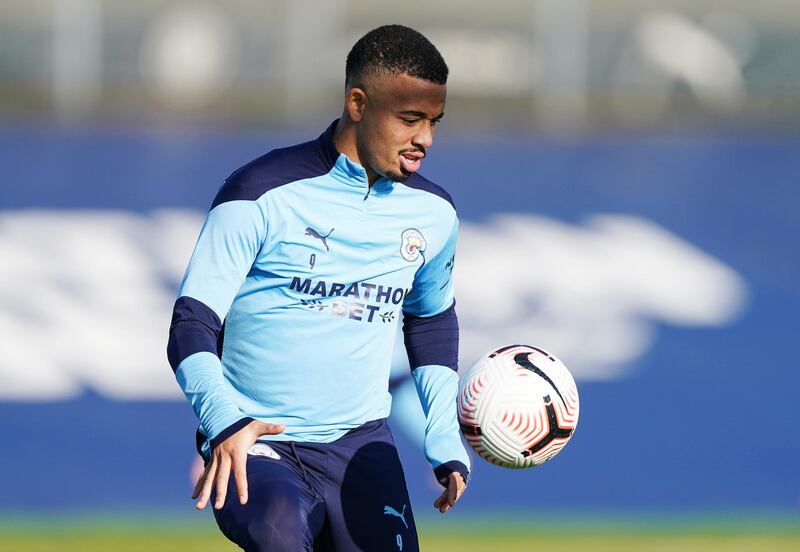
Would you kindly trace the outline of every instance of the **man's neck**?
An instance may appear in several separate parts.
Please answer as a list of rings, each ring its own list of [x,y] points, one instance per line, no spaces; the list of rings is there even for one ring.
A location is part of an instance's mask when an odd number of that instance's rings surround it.
[[[346,155],[352,161],[364,167],[366,172],[369,185],[370,185],[380,178],[380,175],[362,162],[358,151],[355,125],[346,118],[346,116],[342,116],[339,120],[333,132],[333,142],[338,152]]]

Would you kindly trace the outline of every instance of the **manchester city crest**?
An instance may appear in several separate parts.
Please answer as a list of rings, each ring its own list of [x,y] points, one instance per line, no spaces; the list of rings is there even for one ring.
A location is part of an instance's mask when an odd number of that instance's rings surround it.
[[[407,261],[411,262],[415,261],[426,248],[427,243],[424,237],[420,231],[414,228],[408,228],[401,233],[401,256]]]

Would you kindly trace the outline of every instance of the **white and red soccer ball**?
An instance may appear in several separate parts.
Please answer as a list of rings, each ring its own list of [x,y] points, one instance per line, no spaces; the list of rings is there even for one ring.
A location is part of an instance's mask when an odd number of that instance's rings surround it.
[[[540,465],[552,458],[566,445],[575,430],[579,415],[579,397],[574,379],[564,364],[553,355],[541,349],[525,345],[509,345],[492,351],[482,357],[461,376],[459,385],[458,408],[459,423],[466,439],[477,453],[486,460],[499,466],[518,469]]]

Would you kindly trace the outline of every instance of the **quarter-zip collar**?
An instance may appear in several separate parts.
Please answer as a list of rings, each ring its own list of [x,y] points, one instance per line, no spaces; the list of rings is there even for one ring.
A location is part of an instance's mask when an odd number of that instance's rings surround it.
[[[372,185],[368,195],[367,192],[370,187],[366,171],[363,166],[353,161],[345,154],[338,152],[333,139],[334,131],[339,119],[335,119],[317,140],[320,152],[326,161],[332,165],[329,174],[338,181],[344,184],[362,189],[366,197],[373,194],[378,194],[382,195],[391,192],[396,182],[386,177],[379,177]]]

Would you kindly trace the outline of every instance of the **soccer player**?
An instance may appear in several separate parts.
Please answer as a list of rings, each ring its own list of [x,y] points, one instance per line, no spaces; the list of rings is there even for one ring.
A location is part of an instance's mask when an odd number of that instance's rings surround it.
[[[275,552],[307,550],[412,552],[420,548],[403,472],[386,419],[390,412],[389,373],[396,326],[401,317],[412,374],[426,417],[425,452],[444,491],[433,505],[445,513],[465,491],[469,461],[461,439],[456,415],[458,327],[451,284],[458,220],[449,194],[417,173],[444,114],[448,69],[440,53],[423,35],[407,27],[392,25],[371,30],[354,45],[346,60],[346,87],[343,113],[316,140],[269,152],[237,170],[224,182],[212,204],[180,288],[172,319],[167,353],[177,379],[199,419],[198,447],[207,465],[193,493],[199,510],[212,500],[217,523],[226,536],[246,550]]]

